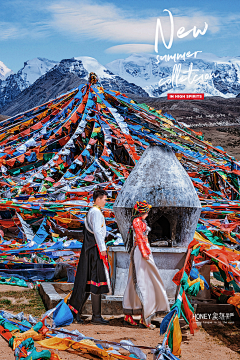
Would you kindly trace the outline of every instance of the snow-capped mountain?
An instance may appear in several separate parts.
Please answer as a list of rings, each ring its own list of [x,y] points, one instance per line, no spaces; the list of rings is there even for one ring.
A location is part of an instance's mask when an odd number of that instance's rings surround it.
[[[160,97],[167,96],[167,92],[172,92],[203,93],[207,96],[236,97],[240,92],[240,57],[218,57],[212,54],[199,53],[190,57],[185,56],[185,59],[177,59],[162,57],[155,55],[148,55],[134,54],[124,59],[120,59],[113,61],[105,66],[111,72],[141,87],[152,97]]]
[[[13,71],[6,66],[1,60],[0,62],[0,80],[4,80],[11,74],[13,74]]]
[[[33,84],[36,80],[47,72],[51,69],[56,65],[59,63],[57,61],[49,60],[45,58],[34,58],[36,59],[29,60],[24,63],[24,67],[22,69],[18,71],[17,75],[23,79],[26,85],[25,88]]]
[[[154,55],[146,55],[134,54],[125,59],[114,60],[105,67],[98,62],[95,58],[84,56],[65,59],[59,62],[38,58],[25,62],[24,67],[15,74],[11,74],[4,80],[0,80],[0,113],[8,115],[14,115],[21,111],[25,111],[70,90],[81,83],[85,83],[90,72],[94,72],[98,75],[100,83],[105,89],[111,89],[125,93],[129,96],[133,95],[141,97],[164,97],[169,92],[203,93],[207,96],[236,97],[240,92],[240,57],[227,57],[221,58],[211,54],[199,53],[190,57],[186,54],[185,59],[175,59],[158,58]]]
[[[0,108],[13,100],[18,94],[31,85],[39,78],[55,66],[58,62],[50,60],[43,58],[35,58],[24,63],[24,67],[22,68],[15,74],[12,73],[3,80],[0,80]]]
[[[17,79],[13,76],[13,83],[9,82],[7,89],[10,101],[4,103],[5,98],[3,98],[6,92],[3,92],[4,88],[0,86],[0,114],[11,115],[9,116],[25,111],[56,97],[63,93],[69,91],[73,88],[78,86],[82,83],[86,83],[88,78],[89,72],[93,71],[97,73],[101,85],[106,89],[111,89],[125,93],[148,97],[148,93],[140,87],[132,83],[130,83],[118,76],[113,74],[98,62],[96,59],[88,57],[80,57],[78,58],[64,59],[49,70],[45,74],[41,76],[31,85],[21,91],[15,92],[14,86]]]
[[[113,78],[112,74],[102,65],[94,58],[85,56],[80,56],[82,57],[75,57],[74,59],[82,62],[82,63],[84,67],[87,71],[88,73],[93,72],[97,74],[99,78],[109,78],[109,79]]]
[[[64,73],[70,72],[78,76],[79,78],[87,80],[90,72],[95,72],[98,76],[101,85],[106,89],[111,89],[125,93],[132,94],[137,94],[140,96],[148,96],[148,93],[139,86],[133,83],[130,83],[124,79],[119,76],[114,74],[105,67],[98,62],[95,58],[84,56],[76,57],[69,59],[62,60],[58,65],[59,71],[62,71]]]

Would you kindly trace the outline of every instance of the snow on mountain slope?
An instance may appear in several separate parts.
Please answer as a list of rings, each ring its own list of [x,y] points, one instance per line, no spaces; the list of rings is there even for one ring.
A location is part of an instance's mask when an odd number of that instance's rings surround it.
[[[106,65],[106,68],[115,74],[125,79],[125,80],[133,82],[139,86],[143,87],[152,85],[156,83],[156,78],[153,74],[152,70],[152,66],[156,61],[156,57],[152,56],[133,54],[125,59],[119,59],[112,62]]]
[[[5,87],[0,85],[0,113],[8,115],[13,115],[27,110],[58,96],[62,93],[69,91],[72,88],[78,86],[83,83],[86,84],[88,78],[89,72],[93,71],[96,72],[99,77],[99,81],[101,86],[108,90],[114,90],[129,94],[134,94],[140,96],[148,97],[148,93],[140,87],[132,83],[130,83],[118,76],[113,74],[98,62],[96,59],[87,57],[78,58],[64,59],[62,60],[43,75],[38,78],[35,82],[26,88],[26,82],[32,79],[27,75],[29,75],[27,66],[25,66],[26,81],[22,78],[22,71],[17,78],[12,76],[12,85],[9,81],[7,87]],[[21,85],[23,85],[23,91],[20,91]],[[17,80],[19,83],[18,88],[16,85]],[[16,86],[17,91],[14,90]]]
[[[8,103],[12,101],[19,93],[27,88],[35,82],[38,78],[42,76],[54,67],[58,62],[50,60],[43,58],[34,58],[36,59],[29,60],[24,63],[24,67],[19,70],[16,74],[11,74],[4,80],[0,81],[0,108],[4,106]]]
[[[174,61],[174,59],[159,58],[155,55],[149,55],[133,54],[125,59],[118,59],[106,65],[107,69],[128,81],[142,87],[151,96],[155,97],[166,96],[168,92],[203,92],[207,96],[235,97],[240,91],[240,57],[230,58],[232,57],[218,57],[212,54],[198,53],[196,56],[186,57],[185,60],[178,60]],[[173,74],[174,65],[176,70],[179,70],[178,84]],[[185,81],[180,81],[181,77],[185,77]],[[176,69],[179,64],[180,68]]]
[[[94,72],[98,75],[100,84],[106,89],[119,91],[123,93],[146,97],[164,97],[169,92],[203,93],[207,96],[236,97],[240,92],[240,57],[218,57],[212,54],[198,53],[196,57],[192,56],[179,60],[160,58],[155,55],[134,54],[125,59],[115,60],[104,67],[95,58],[84,56],[67,59],[63,59],[60,63],[42,58],[37,58],[24,63],[24,67],[15,74],[11,74],[4,80],[0,80],[0,109],[7,114],[13,114],[20,105],[25,112],[30,104],[32,108],[37,105],[39,96],[33,94],[39,94],[39,80],[41,80],[41,89],[52,88],[52,96],[58,96],[58,86],[62,92],[69,91],[69,87],[86,81],[90,72]],[[48,95],[41,100],[47,101]],[[174,67],[176,73],[174,77]]]
[[[11,74],[13,74],[13,71],[6,66],[1,60],[0,62],[0,80],[4,80]]]
[[[102,65],[94,58],[85,56],[80,56],[82,57],[76,57],[73,59],[81,61],[84,67],[87,71],[88,73],[93,72],[95,72],[98,76],[100,78],[112,78],[112,75],[114,74],[110,74],[108,70]]]
[[[140,96],[148,96],[148,93],[138,85],[132,82],[129,82],[118,75],[114,74],[101,64],[94,58],[85,56],[77,57],[70,59],[82,64],[87,73],[83,78],[87,80],[90,72],[95,72],[98,76],[100,84],[107,90],[114,90],[129,94],[137,94]]]
[[[17,73],[23,79],[26,84],[26,87],[32,85],[36,80],[47,72],[56,65],[58,64],[58,62],[50,60],[43,58],[35,58],[24,63],[24,67]]]

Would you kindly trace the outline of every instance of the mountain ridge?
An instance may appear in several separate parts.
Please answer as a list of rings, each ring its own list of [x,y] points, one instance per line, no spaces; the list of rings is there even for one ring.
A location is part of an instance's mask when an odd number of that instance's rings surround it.
[[[143,55],[139,54],[133,54],[125,59],[118,59],[111,62],[106,65],[109,70],[128,81],[133,82],[144,89],[151,97],[164,97],[169,92],[205,93],[206,96],[221,96],[226,98],[235,97],[240,93],[240,57],[226,57],[220,58],[213,54],[200,54],[195,57],[191,57],[176,61],[172,59],[168,61],[161,60],[154,55],[147,54]],[[174,66],[181,65],[181,74],[186,77],[192,63],[192,79],[194,75],[202,75],[203,79],[200,78],[197,82],[191,84],[188,80],[176,86],[176,76],[173,80],[173,70]]]
[[[2,108],[7,104],[14,100],[20,93],[30,86],[40,77],[50,70],[54,66],[59,62],[38,57],[40,58],[35,58],[31,60],[24,62],[24,66],[15,74],[13,73],[8,76],[4,80],[0,80],[0,108]]]
[[[12,116],[18,113],[26,111],[34,107],[57,97],[61,94],[67,92],[83,83],[86,83],[88,78],[88,72],[83,65],[82,61],[75,58],[64,59],[40,77],[32,84],[20,92],[14,94],[13,98],[2,106],[0,106],[0,113],[4,115]],[[136,94],[147,97],[149,96],[142,88],[134,84],[131,84],[117,75],[112,74],[109,70],[106,69],[106,75],[100,79],[100,83],[107,89],[110,89],[122,92],[127,92],[131,94]]]
[[[94,58],[86,56],[75,57],[61,60],[60,62],[39,57],[25,62],[23,67],[15,74],[12,73],[3,80],[0,79],[0,113],[10,116],[14,115],[18,112],[25,111],[32,107],[36,106],[70,90],[82,83],[87,81],[89,72],[93,71],[98,75],[100,84],[107,89],[115,90],[133,96],[160,98],[167,96],[168,92],[204,93],[207,96],[220,96],[223,98],[234,98],[240,96],[240,57],[224,57],[220,58],[213,54],[200,54],[176,62],[172,58],[168,61],[160,60],[157,65],[156,56],[147,54],[133,54],[124,59],[118,59],[104,66]],[[193,63],[193,74],[196,69],[199,74],[204,74],[209,78],[206,80],[200,80],[195,83],[189,84],[180,83],[178,87],[172,85],[171,80],[174,65],[180,64],[185,73]],[[159,84],[160,80],[163,84]]]
[[[0,80],[5,80],[9,75],[13,74],[13,71],[6,66],[1,60],[0,62]]]

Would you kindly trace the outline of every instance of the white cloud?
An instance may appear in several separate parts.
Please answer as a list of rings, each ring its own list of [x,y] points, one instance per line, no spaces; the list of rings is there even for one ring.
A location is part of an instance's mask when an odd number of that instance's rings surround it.
[[[39,22],[30,23],[25,26],[23,24],[7,22],[0,22],[0,41],[16,39],[28,38],[32,38],[35,39],[42,38],[50,34],[50,28],[47,24]]]
[[[18,26],[18,25],[7,22],[0,22],[0,40],[6,40],[19,38],[25,35],[25,31]]]
[[[84,36],[89,39],[128,43],[132,42],[149,43],[154,43],[155,39],[156,20],[160,17],[163,28],[165,39],[168,40],[170,36],[170,22],[166,12],[158,14],[154,17],[139,17],[135,14],[126,13],[121,9],[110,3],[101,3],[97,2],[81,0],[77,2],[59,2],[51,5],[47,8],[52,14],[51,26],[58,31],[65,33],[70,33],[77,36]],[[194,25],[199,29],[203,30],[205,22],[209,23],[209,32],[215,32],[219,30],[217,17],[197,13],[197,16],[174,16],[174,37],[176,40],[176,32],[180,27],[184,27],[189,31]],[[189,35],[186,39],[192,39],[193,35]]]
[[[152,8],[144,12],[141,8],[137,11],[133,11],[129,5],[125,11],[121,6],[121,2],[106,2],[106,0],[10,0],[6,4],[5,9],[11,7],[12,13],[19,14],[19,16],[14,16],[14,21],[9,23],[9,17],[5,16],[6,22],[0,22],[0,40],[7,40],[21,38],[26,38],[37,39],[58,34],[62,34],[71,40],[71,39],[103,41],[108,42],[108,46],[119,44],[117,47],[111,47],[105,51],[109,53],[129,52],[129,46],[135,52],[148,52],[151,46],[155,41],[156,19],[161,19],[165,41],[168,43],[170,36],[170,23],[168,14],[158,7],[156,11]],[[180,27],[185,27],[186,31],[192,29],[194,25],[199,29],[203,30],[205,21],[209,25],[207,33],[204,37],[209,40],[209,34],[213,35],[217,34],[218,40],[224,37],[237,36],[239,29],[239,13],[231,13],[221,14],[217,12],[210,14],[196,8],[189,7],[169,8],[174,18],[174,41],[195,40],[191,32],[186,38],[179,40],[176,35],[177,31]],[[159,33],[159,43],[162,41]]]
[[[117,45],[109,48],[104,51],[107,53],[146,53],[144,52],[149,53],[154,52],[154,45],[146,44],[123,44],[121,45]]]

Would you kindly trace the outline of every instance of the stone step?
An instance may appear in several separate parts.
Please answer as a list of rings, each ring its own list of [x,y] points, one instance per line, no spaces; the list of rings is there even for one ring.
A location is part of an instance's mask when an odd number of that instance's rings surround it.
[[[41,283],[40,286],[39,291],[45,305],[47,309],[51,309],[55,307],[59,302],[65,298],[67,294],[71,291],[73,287],[73,283],[52,283]],[[102,295],[102,315],[123,315],[122,304],[123,296],[107,295]],[[88,315],[92,314],[91,294],[83,309],[82,315]],[[174,299],[169,299],[170,305],[174,304]]]

